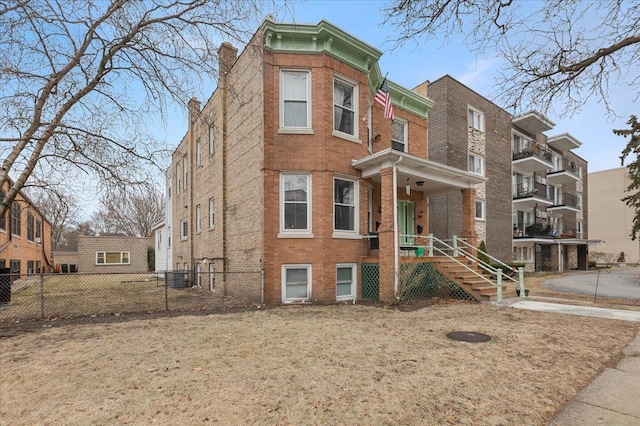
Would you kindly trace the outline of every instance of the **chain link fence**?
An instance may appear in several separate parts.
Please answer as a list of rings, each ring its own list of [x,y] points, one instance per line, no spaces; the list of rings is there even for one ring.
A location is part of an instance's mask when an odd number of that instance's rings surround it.
[[[0,275],[0,322],[18,321],[64,317],[169,311],[212,311],[261,303],[263,272],[258,271],[195,272],[188,271],[167,271],[159,273],[116,274],[56,274],[28,275],[10,274]]]

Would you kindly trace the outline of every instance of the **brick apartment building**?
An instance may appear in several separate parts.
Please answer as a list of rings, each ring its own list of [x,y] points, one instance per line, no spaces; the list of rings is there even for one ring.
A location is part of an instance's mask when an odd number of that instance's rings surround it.
[[[586,269],[588,248],[587,227],[587,162],[571,151],[582,144],[569,134],[548,137],[543,133],[550,130],[556,125],[536,111],[514,116],[451,77],[447,75],[432,82],[426,82],[413,89],[433,99],[435,104],[429,115],[429,158],[451,166],[479,173],[487,177],[487,181],[476,185],[476,230],[478,241],[485,241],[488,253],[500,259],[523,263],[527,271],[544,270]],[[462,226],[459,207],[462,201],[460,194],[453,192],[430,198],[429,230],[440,238],[461,233]]]
[[[52,271],[51,258],[51,225],[27,196],[20,191],[4,217],[0,218],[0,268],[10,268],[11,274],[31,275]],[[4,199],[8,184],[0,192],[0,199]]]
[[[427,120],[433,101],[388,80],[388,85],[395,112],[395,121],[385,118],[382,106],[373,100],[383,79],[377,62],[383,53],[322,20],[316,25],[278,24],[266,19],[242,54],[227,43],[219,48],[220,65],[218,86],[204,106],[194,98],[188,104],[188,131],[173,154],[171,168],[172,253],[170,260],[175,269],[202,272],[264,270],[263,282],[244,282],[243,289],[229,283],[216,283],[217,290],[223,285],[225,294],[262,295],[266,303],[349,300],[360,297],[360,265],[365,256],[379,264],[379,299],[391,302],[397,296],[398,252],[405,246],[420,245],[419,239],[430,232],[428,197],[453,191],[461,199],[457,206],[457,233],[476,246],[475,197],[477,185],[487,181],[485,176],[429,158]]]

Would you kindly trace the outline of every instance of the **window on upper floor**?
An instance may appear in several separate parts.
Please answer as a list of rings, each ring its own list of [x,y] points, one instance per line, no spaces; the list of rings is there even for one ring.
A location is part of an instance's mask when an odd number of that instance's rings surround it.
[[[391,126],[391,145],[392,149],[403,152],[407,152],[407,123],[401,120],[396,118],[393,122]]]
[[[179,194],[182,186],[182,180],[181,182],[182,177],[180,167],[180,163],[178,162],[175,167],[176,177],[176,194]]]
[[[188,160],[187,155],[183,156],[182,166],[183,170],[183,188],[186,190],[188,187]]]
[[[209,202],[209,229],[213,229],[215,224],[215,199],[210,197]]]
[[[201,141],[199,138],[196,143],[196,166],[198,166],[202,165],[202,154]]]
[[[480,111],[474,108],[469,107],[468,112],[468,126],[479,131],[484,132],[484,114]]]
[[[5,230],[6,230],[6,222],[5,218],[6,216],[6,212],[4,216],[3,214],[0,218],[0,229]],[[0,202],[4,201],[6,194],[3,190],[0,190]]]
[[[471,153],[471,151],[468,155],[468,171],[472,173],[484,176],[484,157],[476,153]]]
[[[35,223],[35,242],[37,243],[41,243],[42,241],[42,223],[40,220],[36,220]]]
[[[198,205],[196,207],[196,219],[195,217],[196,223],[196,231],[197,233],[201,232],[201,207],[202,206]]]
[[[212,123],[209,127],[209,154],[213,154],[215,151],[215,129],[213,124]]]
[[[282,173],[280,179],[280,187],[281,232],[284,234],[296,233],[301,234],[310,234],[311,230],[311,176],[308,174],[302,174]]]
[[[21,209],[18,202],[14,200],[11,206],[11,233],[17,236],[21,236]]]
[[[35,235],[35,220],[34,215],[29,212],[27,212],[27,240],[30,241],[34,241]]]
[[[282,129],[293,130],[311,129],[311,73],[307,70],[282,70],[280,74],[280,126]]]
[[[357,115],[358,95],[357,85],[342,78],[334,77],[334,84],[333,96],[334,108],[334,130],[341,133],[354,137],[358,137]]]
[[[334,178],[334,231],[341,231],[356,232],[358,223],[357,216],[358,212],[357,205],[357,188],[358,186],[356,181],[339,178]]]
[[[187,219],[183,219],[182,221],[181,219],[180,230],[180,234],[181,240],[184,240],[188,238],[188,221]]]

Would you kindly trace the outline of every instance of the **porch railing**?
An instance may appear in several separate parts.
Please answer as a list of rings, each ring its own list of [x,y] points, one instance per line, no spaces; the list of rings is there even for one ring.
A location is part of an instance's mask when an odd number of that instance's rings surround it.
[[[504,276],[518,285],[521,297],[525,296],[524,285],[524,270],[521,266],[517,270],[485,252],[481,251],[470,244],[465,240],[454,236],[452,240],[443,241],[431,234],[427,236],[417,235],[401,234],[400,237],[413,238],[417,241],[421,239],[426,240],[424,256],[431,257],[435,255],[445,256],[476,276],[491,285],[496,287],[497,291],[496,302],[502,304],[502,282]],[[467,262],[459,260],[462,257],[476,265],[481,269],[496,277],[495,283],[477,270],[469,266]],[[469,249],[486,256],[497,264],[503,268],[495,267],[488,263],[480,259],[475,255]],[[505,269],[518,276],[517,280],[510,275],[503,272]]]

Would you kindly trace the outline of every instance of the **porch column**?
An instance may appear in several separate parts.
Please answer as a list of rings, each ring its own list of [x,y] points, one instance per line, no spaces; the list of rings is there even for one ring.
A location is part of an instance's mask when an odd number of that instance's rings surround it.
[[[465,238],[470,245],[475,248],[478,246],[477,235],[475,228],[475,201],[476,189],[474,188],[461,189],[462,199],[462,231],[460,237]],[[473,250],[472,254],[477,255],[476,250]]]
[[[393,201],[393,168],[389,167],[380,170],[381,186],[381,224],[379,228],[379,300],[392,303],[395,299],[394,290],[394,222],[393,224],[395,207]]]

